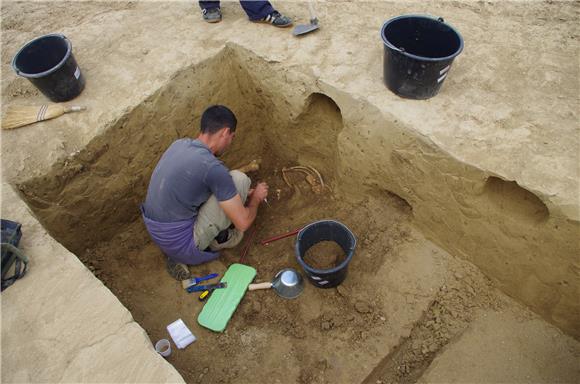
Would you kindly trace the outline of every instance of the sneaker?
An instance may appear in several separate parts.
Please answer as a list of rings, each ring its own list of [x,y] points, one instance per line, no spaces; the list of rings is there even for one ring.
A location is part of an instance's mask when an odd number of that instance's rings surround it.
[[[267,23],[274,25],[274,26],[282,28],[291,26],[293,24],[292,20],[288,17],[281,14],[277,11],[274,11],[258,21],[258,22]]]
[[[202,9],[202,12],[203,18],[206,22],[211,23],[216,23],[221,21],[222,20],[222,16],[220,8],[211,8],[209,9]]]
[[[170,275],[175,279],[179,281],[185,280],[191,278],[191,274],[188,268],[185,264],[175,262],[169,258],[167,258],[167,270]]]

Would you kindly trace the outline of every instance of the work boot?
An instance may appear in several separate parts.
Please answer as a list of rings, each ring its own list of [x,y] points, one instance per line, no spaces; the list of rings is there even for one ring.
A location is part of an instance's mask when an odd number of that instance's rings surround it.
[[[202,12],[203,18],[206,22],[211,23],[216,23],[221,21],[222,20],[222,16],[220,8],[211,8],[209,9],[202,9]]]
[[[172,260],[168,257],[166,265],[168,273],[175,279],[179,281],[186,280],[191,278],[191,274],[186,264],[176,262]]]
[[[210,243],[209,248],[213,251],[217,251],[223,249],[230,248],[234,247],[240,243],[243,237],[243,233],[238,230],[234,228],[229,228],[226,230],[228,235],[227,239],[223,242],[223,236],[222,232],[225,231],[220,232],[216,238]],[[218,237],[222,237],[219,240]]]
[[[274,26],[282,28],[291,26],[293,24],[292,20],[288,17],[281,14],[277,11],[275,11],[258,20],[255,22],[268,23],[274,25]]]

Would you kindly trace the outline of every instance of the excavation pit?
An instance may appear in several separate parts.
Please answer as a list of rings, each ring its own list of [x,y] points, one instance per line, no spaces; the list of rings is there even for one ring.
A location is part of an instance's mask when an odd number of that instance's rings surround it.
[[[397,321],[387,324],[386,319],[403,310],[405,319],[414,319],[421,310],[420,306],[411,311],[393,306],[394,300],[376,272],[389,267],[388,259],[395,257],[397,246],[411,240],[409,224],[412,210],[403,200],[388,192],[376,197],[358,196],[343,188],[338,160],[338,137],[343,128],[341,110],[331,98],[319,92],[306,96],[300,113],[293,119],[281,119],[261,85],[253,82],[233,51],[226,50],[211,61],[179,72],[171,82],[139,106],[122,117],[80,152],[56,165],[51,173],[21,185],[20,190],[50,233],[77,256],[116,295],[148,333],[151,340],[166,338],[165,326],[181,317],[199,339],[192,347],[172,354],[169,359],[189,383],[198,378],[191,367],[212,367],[205,379],[214,382],[265,382],[275,376],[284,381],[291,377],[295,381],[317,379],[339,382],[360,382],[390,350],[388,340],[398,341]],[[311,286],[295,301],[284,301],[269,291],[247,292],[223,335],[199,327],[196,320],[202,306],[194,294],[189,294],[167,274],[163,255],[150,240],[139,213],[151,172],[164,150],[177,138],[196,136],[201,112],[205,107],[217,103],[227,105],[236,113],[239,122],[236,139],[223,160],[232,169],[253,159],[261,159],[261,170],[248,173],[253,181],[264,180],[270,185],[269,205],[262,205],[256,223],[255,240],[270,237],[324,218],[336,219],[348,225],[363,241],[372,237],[372,245],[362,246],[360,255],[352,264],[342,292],[335,290],[319,290]],[[294,236],[265,246],[253,243],[244,261],[258,270],[256,281],[268,281],[285,266],[301,269],[294,257]],[[218,261],[190,268],[197,277],[214,272],[223,274],[228,265],[239,261],[244,241],[236,248],[224,251]],[[311,166],[322,174],[325,187],[308,180],[302,172],[282,172],[296,166]]]
[[[26,201],[51,235],[75,254],[124,304],[153,341],[167,337],[165,326],[182,317],[199,340],[188,349],[175,351],[168,359],[188,382],[201,381],[218,382],[362,382],[372,376],[416,324],[422,324],[452,270],[469,270],[470,278],[487,290],[488,282],[475,271],[456,266],[457,261],[417,232],[414,224],[444,245],[454,242],[458,231],[469,232],[471,221],[454,228],[449,222],[482,217],[472,203],[479,201],[485,212],[497,218],[509,203],[518,221],[512,231],[542,230],[538,226],[551,224],[550,212],[541,200],[519,186],[456,163],[406,132],[405,128],[387,119],[369,105],[330,88],[326,90],[305,86],[301,75],[284,73],[293,88],[287,95],[267,81],[257,80],[256,72],[271,79],[279,69],[237,48],[228,47],[211,59],[175,73],[171,81],[113,123],[82,150],[57,163],[48,174],[18,185]],[[210,332],[195,323],[202,304],[166,274],[164,257],[150,239],[138,213],[153,168],[166,148],[177,138],[196,137],[200,114],[209,104],[225,104],[237,114],[239,124],[235,142],[223,160],[231,169],[259,157],[263,163],[259,171],[249,174],[253,181],[266,180],[270,186],[269,205],[262,205],[255,225],[257,241],[324,219],[334,219],[346,224],[358,238],[357,255],[350,264],[348,278],[336,289],[321,290],[307,284],[304,293],[296,300],[284,301],[270,291],[247,292],[223,335]],[[244,262],[258,269],[257,281],[270,281],[277,271],[287,267],[300,268],[295,259],[293,237],[262,246],[254,242]],[[241,246],[223,252],[220,260],[191,269],[197,277],[214,272],[223,274],[229,265],[239,261]],[[283,171],[296,166],[315,167],[324,178],[325,189],[300,173]],[[438,193],[427,210],[425,190],[421,190],[428,179]],[[444,343],[440,342],[422,358],[428,360]],[[448,227],[447,238],[434,230],[440,227]],[[463,248],[448,247],[469,259]],[[458,201],[447,212],[450,195]],[[430,216],[439,221],[429,230]],[[494,263],[485,272],[495,276]],[[439,338],[448,342],[452,334]]]

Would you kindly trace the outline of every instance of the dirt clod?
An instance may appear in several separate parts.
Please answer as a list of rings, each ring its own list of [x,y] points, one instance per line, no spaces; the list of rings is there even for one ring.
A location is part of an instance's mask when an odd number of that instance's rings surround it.
[[[349,292],[348,288],[347,288],[342,285],[340,285],[336,287],[337,292],[340,296],[344,297],[348,297],[349,296]]]
[[[355,303],[355,310],[359,313],[364,314],[372,312],[372,308],[370,304],[366,302],[363,301],[359,301]]]

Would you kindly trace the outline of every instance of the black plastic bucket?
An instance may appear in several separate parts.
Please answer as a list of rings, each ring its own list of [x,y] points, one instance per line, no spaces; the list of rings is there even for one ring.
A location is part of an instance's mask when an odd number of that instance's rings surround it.
[[[384,43],[384,61],[383,65],[385,85],[396,94],[402,97],[414,99],[427,99],[436,95],[439,91],[445,78],[447,77],[454,58],[460,54],[464,45],[461,35],[441,18],[437,19],[428,16],[416,15],[403,15],[391,19],[385,22],[380,32]]]
[[[85,80],[72,53],[72,46],[70,42],[63,34],[49,34],[37,38],[24,45],[13,58],[12,65],[17,74],[30,80],[46,97],[55,102],[63,102],[73,99],[81,93],[85,85]]]
[[[337,221],[331,220],[321,220],[323,221],[314,222],[304,227],[298,234],[295,246],[295,254],[298,262],[304,270],[309,281],[318,288],[329,288],[337,286],[343,282],[347,275],[348,270],[348,266],[353,257],[356,245],[356,239],[352,232],[343,224]],[[342,248],[346,256],[341,264],[331,269],[323,270],[313,268],[306,263],[303,258],[307,251],[313,246],[322,241],[334,241]]]

